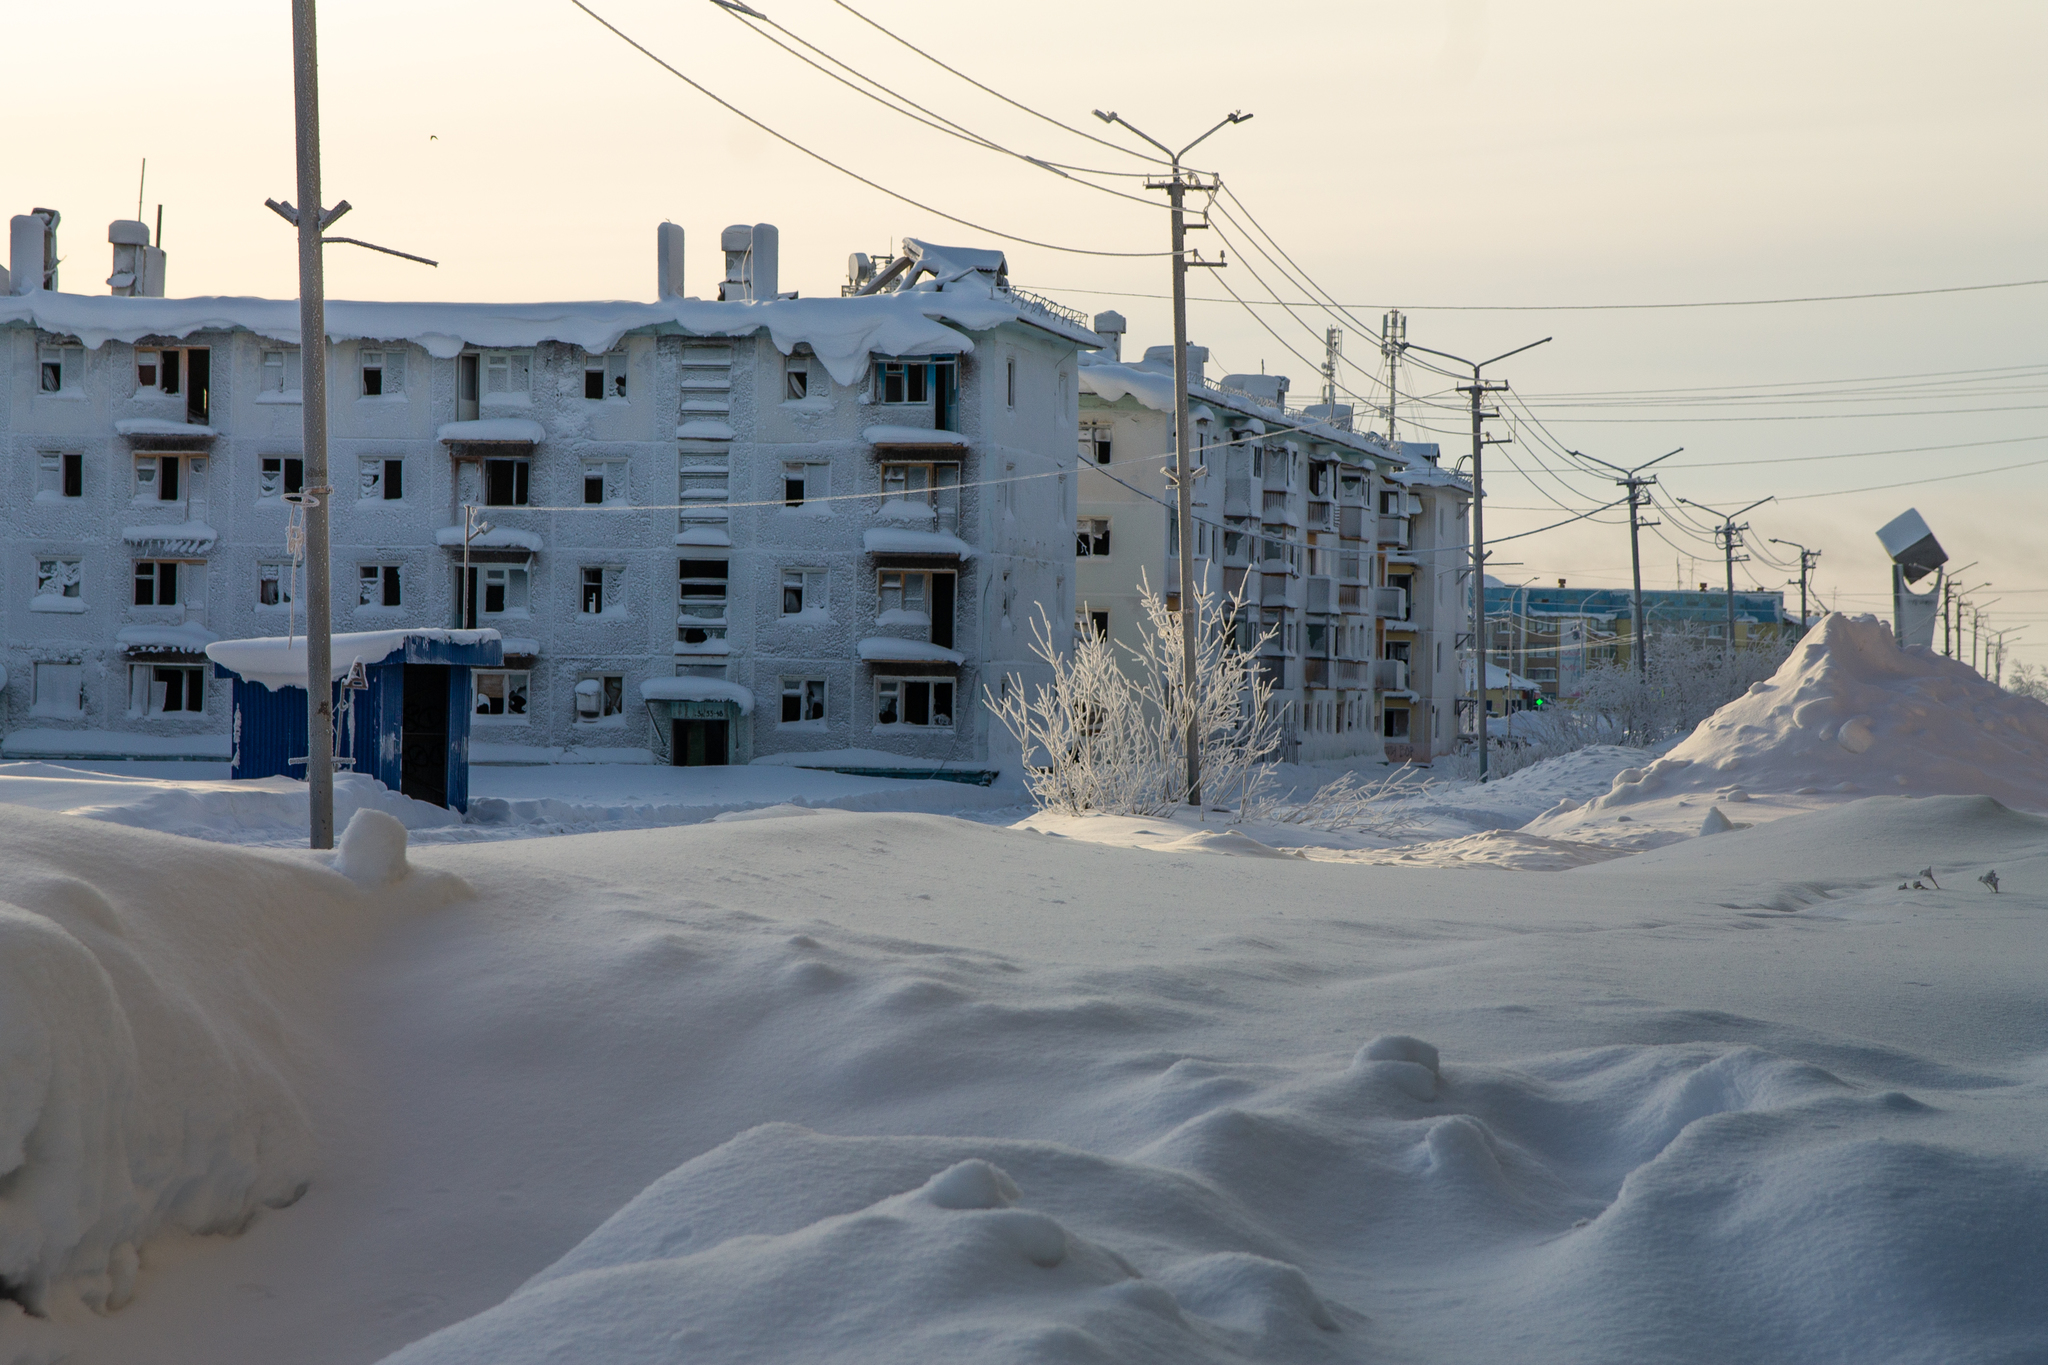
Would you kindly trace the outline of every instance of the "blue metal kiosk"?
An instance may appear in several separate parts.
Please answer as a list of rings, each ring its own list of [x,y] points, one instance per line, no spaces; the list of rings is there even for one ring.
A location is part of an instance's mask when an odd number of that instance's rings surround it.
[[[407,796],[461,812],[468,805],[471,670],[502,665],[502,642],[496,630],[413,629],[333,635],[336,770],[362,772]],[[216,675],[233,681],[231,778],[305,777],[308,720],[305,642],[276,638],[217,641],[207,647]]]

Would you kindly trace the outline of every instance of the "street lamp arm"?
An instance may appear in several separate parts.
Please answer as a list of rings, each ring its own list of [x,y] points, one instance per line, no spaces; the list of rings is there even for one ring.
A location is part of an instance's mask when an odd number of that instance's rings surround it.
[[[1479,363],[1474,369],[1482,369],[1487,366],[1546,343],[1554,339],[1553,337],[1545,337]]]
[[[1685,447],[1679,447],[1642,465],[1637,466],[1632,473],[1651,467],[1683,451]]]
[[[1171,155],[1176,163],[1196,146],[1223,127],[1250,120],[1253,116],[1234,111],[1178,152]]]
[[[1114,111],[1106,112],[1098,109],[1093,111],[1096,117],[1106,123],[1122,126],[1162,152],[1171,159],[1175,155],[1170,149],[1130,123]]]
[[[1480,366],[1469,359],[1416,344],[1403,341],[1400,345],[1401,351],[1414,350],[1437,356],[1473,368],[1476,374]]]

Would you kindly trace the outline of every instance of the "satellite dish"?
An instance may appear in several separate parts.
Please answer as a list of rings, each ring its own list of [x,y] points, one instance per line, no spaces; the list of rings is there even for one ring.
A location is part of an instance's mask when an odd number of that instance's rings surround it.
[[[1909,509],[1878,530],[1877,534],[1883,547],[1907,583],[1914,583],[1945,564],[1948,556],[1916,509]]]

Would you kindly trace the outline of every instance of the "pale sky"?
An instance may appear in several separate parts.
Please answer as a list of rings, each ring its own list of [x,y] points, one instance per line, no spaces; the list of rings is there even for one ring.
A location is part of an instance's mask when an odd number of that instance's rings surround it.
[[[1176,146],[1236,108],[1255,113],[1196,152],[1316,286],[1351,310],[1241,308],[1221,285],[1250,300],[1305,297],[1229,222],[1191,240],[1233,262],[1194,281],[1190,332],[1212,351],[1210,371],[1284,372],[1312,400],[1323,330],[1342,325],[1351,360],[1378,369],[1370,335],[1388,305],[1408,309],[1410,342],[1481,359],[1549,334],[1555,340],[1497,370],[1563,446],[1627,465],[1685,446],[1661,468],[1667,493],[1727,507],[1777,495],[1748,517],[1758,549],[1792,563],[1773,535],[1824,550],[1816,586],[1827,604],[1889,612],[1889,579],[1874,529],[1916,505],[1980,592],[1996,625],[2024,630],[2012,657],[2048,663],[2048,569],[2041,553],[2048,465],[1959,477],[2048,458],[2048,287],[1769,307],[1557,312],[1547,305],[1754,299],[1949,287],[2047,278],[2048,8],[2033,2],[1624,4],[1310,3],[1264,6],[1047,0],[1021,5],[852,0],[869,17],[1021,104],[1117,142],[1088,112],[1110,108]],[[321,13],[325,194],[354,203],[348,233],[441,260],[435,270],[340,246],[327,253],[332,297],[482,300],[653,297],[657,223],[687,227],[690,293],[715,291],[718,229],[736,221],[779,225],[784,289],[836,293],[849,251],[882,252],[905,236],[1007,250],[1014,282],[1089,311],[1121,310],[1133,350],[1171,339],[1163,258],[1084,255],[1002,241],[931,210],[1048,244],[1134,254],[1166,248],[1166,215],[916,125],[806,67],[706,0],[586,0],[595,10],[756,119],[929,209],[866,188],[747,125],[622,43],[567,0],[330,0]],[[66,289],[100,293],[109,262],[105,223],[134,213],[138,162],[149,157],[144,217],[163,204],[171,294],[294,294],[293,234],[261,201],[294,198],[288,3],[194,3],[170,13],[154,2],[24,7],[8,19],[14,136],[0,165],[0,213],[61,209]],[[1147,166],[1005,105],[904,49],[830,0],[759,0],[774,22],[974,134],[1033,157],[1127,173]],[[1489,533],[1534,529],[1612,496],[1523,427],[1516,444],[1488,451]],[[1497,577],[1625,586],[1626,527],[1587,522],[1501,546]],[[1645,585],[1721,580],[1718,552],[1671,523],[1645,536]],[[1424,407],[1403,435],[1465,449],[1463,415]],[[1790,574],[1758,559],[1737,568],[1737,586],[1779,587]],[[1643,391],[1703,390],[1713,401],[1682,407]],[[1347,367],[1344,386],[1378,402],[1374,381]],[[1444,305],[1545,305],[1545,311],[1450,311]],[[1954,480],[1872,492],[1835,492],[1944,476]],[[1449,381],[1414,373],[1412,390],[1429,396]]]

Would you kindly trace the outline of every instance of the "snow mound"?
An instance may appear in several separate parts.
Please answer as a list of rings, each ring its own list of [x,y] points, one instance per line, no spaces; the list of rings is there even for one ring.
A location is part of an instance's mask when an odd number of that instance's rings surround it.
[[[406,855],[407,831],[402,822],[386,812],[362,808],[351,817],[338,844],[333,864],[334,870],[366,889],[374,889],[402,880],[409,872]]]
[[[25,806],[115,824],[225,843],[303,843],[310,818],[306,783],[283,776],[259,780],[177,780],[93,772],[52,763],[26,762],[0,764],[0,806]],[[345,829],[358,812],[379,811],[410,831],[462,825],[460,814],[394,792],[367,774],[337,773],[334,784],[335,818]]]
[[[1518,830],[1487,830],[1473,835],[1429,841],[1385,850],[1345,854],[1341,860],[1402,866],[1433,867],[1483,867],[1519,871],[1564,871],[1626,856],[1654,843],[1607,843],[1542,836]]]
[[[1656,764],[1619,774],[1611,791],[1592,803],[1603,810],[1674,790],[1720,788],[1738,776],[1748,792],[1791,792],[1805,786],[1894,795],[1985,794],[2018,808],[2048,811],[2048,705],[2006,692],[1966,665],[1919,647],[1899,649],[1889,628],[1874,617],[1830,614],[1796,646],[1776,675],[1720,709]]]
[[[163,1232],[237,1233],[263,1210],[295,1202],[315,1175],[313,1135],[302,1096],[319,1069],[312,1007],[336,958],[362,939],[369,924],[361,891],[308,859],[256,854],[139,831],[85,827],[60,815],[0,806],[0,1287],[31,1314],[74,1302],[107,1313],[130,1299],[145,1242]],[[442,898],[461,883],[443,876],[433,882]]]

